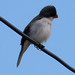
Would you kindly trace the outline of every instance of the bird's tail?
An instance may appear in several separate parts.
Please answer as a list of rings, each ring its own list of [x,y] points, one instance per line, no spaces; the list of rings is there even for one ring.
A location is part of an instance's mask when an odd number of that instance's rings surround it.
[[[19,66],[21,59],[23,55],[23,54],[31,43],[27,40],[24,42],[23,48],[22,46],[18,59],[17,64],[17,68]]]

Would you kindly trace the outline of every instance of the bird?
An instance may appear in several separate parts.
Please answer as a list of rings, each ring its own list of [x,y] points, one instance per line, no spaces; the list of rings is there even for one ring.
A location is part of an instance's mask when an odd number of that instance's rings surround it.
[[[50,36],[51,34],[51,32],[52,22],[54,18],[58,18],[58,16],[55,6],[51,5],[47,5],[49,6],[45,6],[44,9],[43,7],[37,16],[33,18],[31,22],[26,26],[23,32],[24,33],[31,38],[36,41],[40,43],[46,42]],[[32,42],[28,41],[25,37],[22,37],[21,42],[21,49],[18,59],[17,64],[17,68],[19,65],[21,60],[24,53],[27,49],[31,43]]]

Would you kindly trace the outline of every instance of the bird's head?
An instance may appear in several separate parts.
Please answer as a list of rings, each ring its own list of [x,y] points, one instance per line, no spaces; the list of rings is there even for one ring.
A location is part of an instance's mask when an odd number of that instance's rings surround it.
[[[58,18],[57,12],[55,7],[51,5],[49,6],[47,6],[42,9],[39,14],[40,16],[48,18],[52,17],[53,18]]]

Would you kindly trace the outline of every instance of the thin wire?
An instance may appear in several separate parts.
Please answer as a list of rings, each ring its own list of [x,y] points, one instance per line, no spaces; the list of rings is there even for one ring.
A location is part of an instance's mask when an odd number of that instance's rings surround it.
[[[73,68],[61,59],[57,56],[51,52],[46,49],[45,50],[45,46],[39,43],[32,39],[21,31],[14,26],[6,20],[4,18],[0,17],[0,21],[2,22],[13,30],[20,35],[24,37],[28,40],[35,45],[40,49],[42,49],[40,50],[52,57],[63,65],[68,69],[73,72],[75,73],[75,69]]]

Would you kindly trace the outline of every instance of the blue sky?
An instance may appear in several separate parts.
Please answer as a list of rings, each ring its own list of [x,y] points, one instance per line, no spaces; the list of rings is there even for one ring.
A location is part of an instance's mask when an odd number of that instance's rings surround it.
[[[47,49],[54,53],[73,67],[75,67],[75,33],[75,0],[0,0],[0,16],[4,17],[7,20],[22,31],[23,31],[26,26],[32,19],[33,18],[37,15],[44,6],[50,5],[54,5],[56,7],[59,18],[54,20],[52,26],[52,33],[50,39],[45,43],[44,44]],[[41,51],[42,50],[37,50],[32,44],[24,54],[21,62],[18,68],[16,66],[17,61],[21,46],[20,47],[20,42],[21,36],[16,33],[2,23],[0,21],[0,75],[75,75],[74,73],[73,73],[67,69],[54,59]]]

